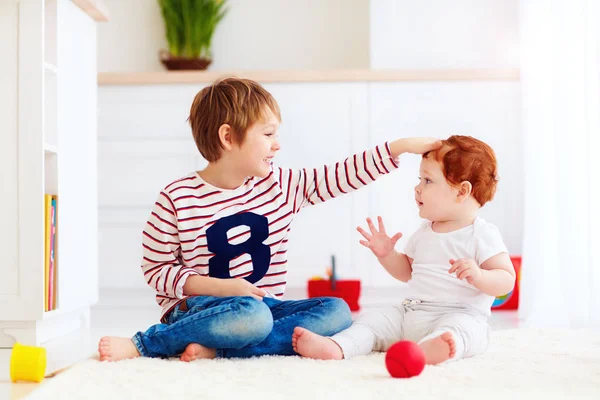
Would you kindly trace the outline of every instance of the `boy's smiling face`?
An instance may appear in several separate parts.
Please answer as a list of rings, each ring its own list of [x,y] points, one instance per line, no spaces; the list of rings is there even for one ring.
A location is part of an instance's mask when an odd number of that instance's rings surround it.
[[[277,131],[279,127],[279,120],[267,106],[264,114],[264,118],[251,126],[246,133],[243,143],[236,148],[238,153],[236,156],[239,160],[241,168],[247,176],[265,177],[270,173],[272,160],[280,148],[280,145],[277,138]]]

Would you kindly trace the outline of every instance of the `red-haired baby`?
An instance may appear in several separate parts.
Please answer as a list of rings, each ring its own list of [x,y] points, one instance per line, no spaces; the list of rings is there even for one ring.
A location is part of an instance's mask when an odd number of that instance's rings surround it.
[[[378,216],[378,227],[367,218],[368,230],[357,227],[364,238],[360,243],[371,250],[381,264],[392,277],[409,284],[406,298],[400,298],[398,304],[376,311],[368,311],[359,316],[351,327],[331,337],[320,336],[303,328],[296,328],[292,339],[294,350],[303,356],[319,359],[342,359],[367,354],[373,351],[385,351],[398,340],[416,341],[423,350],[427,364],[438,364],[483,353],[488,347],[490,328],[487,322],[495,297],[509,293],[515,285],[515,272],[506,247],[497,227],[478,216],[479,209],[494,197],[497,181],[497,163],[493,150],[480,140],[467,136],[452,136],[443,142],[442,147],[423,155],[420,167],[419,183],[414,189],[419,216],[426,220],[407,242],[404,253],[395,251],[394,246],[403,234],[398,233],[390,237],[386,232],[382,219]]]

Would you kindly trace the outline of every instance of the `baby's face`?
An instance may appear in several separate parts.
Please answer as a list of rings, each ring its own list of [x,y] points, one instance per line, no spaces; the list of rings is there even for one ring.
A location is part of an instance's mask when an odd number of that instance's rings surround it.
[[[452,219],[456,216],[459,204],[457,201],[458,189],[449,185],[442,171],[441,164],[431,157],[422,159],[419,174],[419,182],[415,188],[415,198],[419,211],[419,217],[434,221],[444,221]]]

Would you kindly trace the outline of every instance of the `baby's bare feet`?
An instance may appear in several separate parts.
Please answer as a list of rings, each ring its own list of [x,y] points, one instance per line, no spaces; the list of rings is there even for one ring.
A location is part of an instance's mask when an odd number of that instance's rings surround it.
[[[343,359],[343,353],[340,347],[334,341],[329,338],[321,336],[301,327],[295,327],[292,339],[292,345],[295,352],[305,357],[324,360],[339,360]]]
[[[181,355],[180,358],[181,361],[188,362],[198,359],[212,359],[216,357],[216,349],[211,349],[196,343],[189,344]]]
[[[98,351],[100,355],[100,361],[117,361],[125,359],[140,357],[140,354],[132,340],[128,338],[118,337],[102,337],[99,342],[98,347]]]
[[[446,332],[435,338],[425,341],[419,345],[425,354],[426,363],[433,365],[442,363],[454,357],[456,352],[454,339],[450,332]]]

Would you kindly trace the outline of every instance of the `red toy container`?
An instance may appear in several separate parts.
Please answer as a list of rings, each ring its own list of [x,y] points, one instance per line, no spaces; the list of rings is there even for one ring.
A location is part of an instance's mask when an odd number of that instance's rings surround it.
[[[342,298],[348,305],[351,311],[358,311],[360,308],[358,301],[360,296],[361,286],[361,280],[336,280],[336,287],[334,291],[332,289],[330,280],[309,280],[307,285],[308,295],[309,298],[320,297],[335,297]]]
[[[514,310],[518,309],[519,299],[519,293],[521,270],[521,256],[510,256],[511,260],[515,269],[516,275],[516,281],[514,289],[506,295],[502,296],[496,298],[492,306],[492,310]]]

